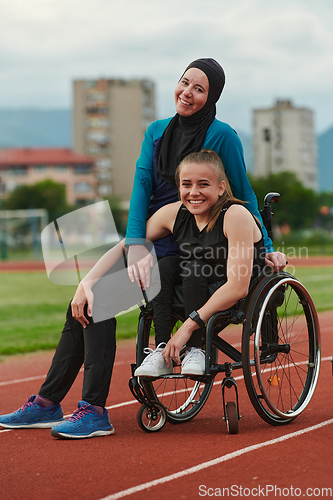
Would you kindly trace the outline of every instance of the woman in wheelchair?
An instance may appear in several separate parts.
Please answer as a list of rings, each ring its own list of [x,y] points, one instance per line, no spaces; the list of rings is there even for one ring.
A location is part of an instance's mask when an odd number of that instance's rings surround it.
[[[182,362],[181,375],[203,375],[205,368],[205,352],[201,349],[203,328],[210,317],[218,311],[229,309],[247,295],[251,279],[265,266],[265,250],[260,224],[245,207],[243,202],[234,198],[220,158],[214,151],[203,150],[189,155],[183,159],[176,172],[176,181],[179,191],[180,201],[163,207],[154,214],[147,222],[147,239],[152,241],[172,233],[179,244],[179,255],[160,259],[159,270],[161,281],[161,291],[153,301],[156,349],[149,354],[135,371],[134,376],[157,377],[170,374],[173,370],[171,360],[180,365],[180,350],[186,344],[187,350]],[[170,340],[171,324],[171,308],[176,284],[181,286],[185,309],[186,320]],[[213,287],[215,291],[209,297]]]

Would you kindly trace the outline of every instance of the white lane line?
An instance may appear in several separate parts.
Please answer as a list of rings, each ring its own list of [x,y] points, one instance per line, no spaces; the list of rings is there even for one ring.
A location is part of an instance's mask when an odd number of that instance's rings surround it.
[[[105,408],[109,410],[118,408],[134,404],[139,402],[135,399],[127,401],[124,402],[109,406]],[[321,362],[326,361],[330,361],[333,359],[330,357],[326,357],[321,359]],[[233,378],[237,381],[240,380],[244,378],[243,374]],[[189,389],[180,389],[182,390],[172,391],[178,393],[185,392]],[[221,380],[213,382],[213,386],[220,384],[221,384]],[[68,414],[63,417],[68,418],[73,414]],[[169,393],[164,393],[164,396],[169,395]],[[6,429],[6,431],[11,430],[16,430],[14,429]],[[301,362],[303,363],[298,363],[300,364],[304,364],[307,362]],[[282,367],[278,368],[276,369],[281,369]],[[159,397],[162,394],[158,394]],[[0,430],[0,433],[4,431]],[[24,381],[27,379],[23,379]]]
[[[19,379],[16,379],[4,382],[0,382],[0,386],[5,386],[18,383],[32,381],[45,378],[45,375],[40,375],[42,376],[36,376]]]
[[[19,383],[31,381],[42,379],[45,379],[46,375],[42,375],[18,379],[10,380],[11,381],[0,382],[0,386],[5,386],[7,385]],[[125,364],[130,364],[126,361],[120,361],[114,363],[114,366],[124,365]],[[85,370],[82,368],[81,367],[80,372],[82,372]]]
[[[317,430],[333,423],[333,419],[331,419],[304,429],[290,433],[275,439],[266,441],[237,450],[236,451],[222,456],[210,461],[199,464],[198,465],[152,481],[115,493],[103,498],[102,500],[116,500],[161,484],[163,484],[198,472],[213,466],[233,459],[253,451],[266,447],[277,444],[302,435],[312,431]]]

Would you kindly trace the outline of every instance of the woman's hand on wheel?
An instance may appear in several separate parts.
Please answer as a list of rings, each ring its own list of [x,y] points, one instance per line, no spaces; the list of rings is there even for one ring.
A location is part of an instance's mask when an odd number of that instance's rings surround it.
[[[143,289],[147,289],[150,285],[150,270],[153,266],[153,258],[151,254],[144,245],[130,245],[127,258],[128,266],[128,274],[129,278],[132,282],[137,281],[138,286],[142,286]]]
[[[265,256],[265,263],[269,266],[274,268],[274,271],[282,271],[286,265],[287,263],[286,256],[284,253],[280,252],[270,252],[272,253],[267,253]]]
[[[92,315],[93,300],[94,298],[92,290],[88,286],[84,286],[81,281],[75,293],[71,303],[72,316],[85,328],[89,323],[89,319],[85,316],[84,311],[86,303],[87,305],[87,314],[90,318]]]

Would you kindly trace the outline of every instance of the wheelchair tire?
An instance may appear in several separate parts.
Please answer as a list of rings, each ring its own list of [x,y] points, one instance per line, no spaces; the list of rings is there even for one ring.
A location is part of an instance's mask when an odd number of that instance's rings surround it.
[[[190,377],[180,376],[180,367],[174,366],[174,374],[154,379],[142,377],[139,380],[150,400],[160,402],[164,407],[166,411],[167,421],[174,424],[190,421],[202,409],[211,391],[213,384],[213,379],[208,382],[203,382]],[[141,317],[139,325],[137,344],[137,365],[141,364],[144,356],[142,354],[145,347],[154,347],[155,336],[152,316],[146,316]],[[177,313],[172,313],[173,334],[178,329],[183,322],[182,318]]]
[[[230,434],[237,434],[238,432],[238,417],[237,410],[235,402],[231,401],[228,401],[226,405],[226,420],[228,432]]]
[[[167,421],[166,416],[166,412],[163,406],[158,403],[154,403],[154,408],[144,404],[140,407],[137,413],[137,422],[141,429],[147,432],[156,432],[162,429]]]
[[[306,408],[314,392],[318,378],[320,365],[320,331],[317,313],[310,295],[304,286],[292,276],[284,272],[280,272],[264,278],[254,289],[245,312],[246,319],[242,337],[242,356],[243,370],[246,387],[251,401],[255,409],[261,418],[272,425],[282,425],[292,421]]]

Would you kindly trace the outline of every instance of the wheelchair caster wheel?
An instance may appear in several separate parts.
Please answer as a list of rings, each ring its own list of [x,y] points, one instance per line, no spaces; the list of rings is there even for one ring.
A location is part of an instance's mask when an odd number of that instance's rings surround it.
[[[166,412],[163,406],[159,402],[155,402],[150,405],[143,404],[139,409],[137,415],[137,422],[141,429],[147,432],[157,432],[163,428],[167,420]]]
[[[233,401],[229,401],[226,405],[226,421],[229,434],[237,434],[238,432],[238,417],[236,405]]]

